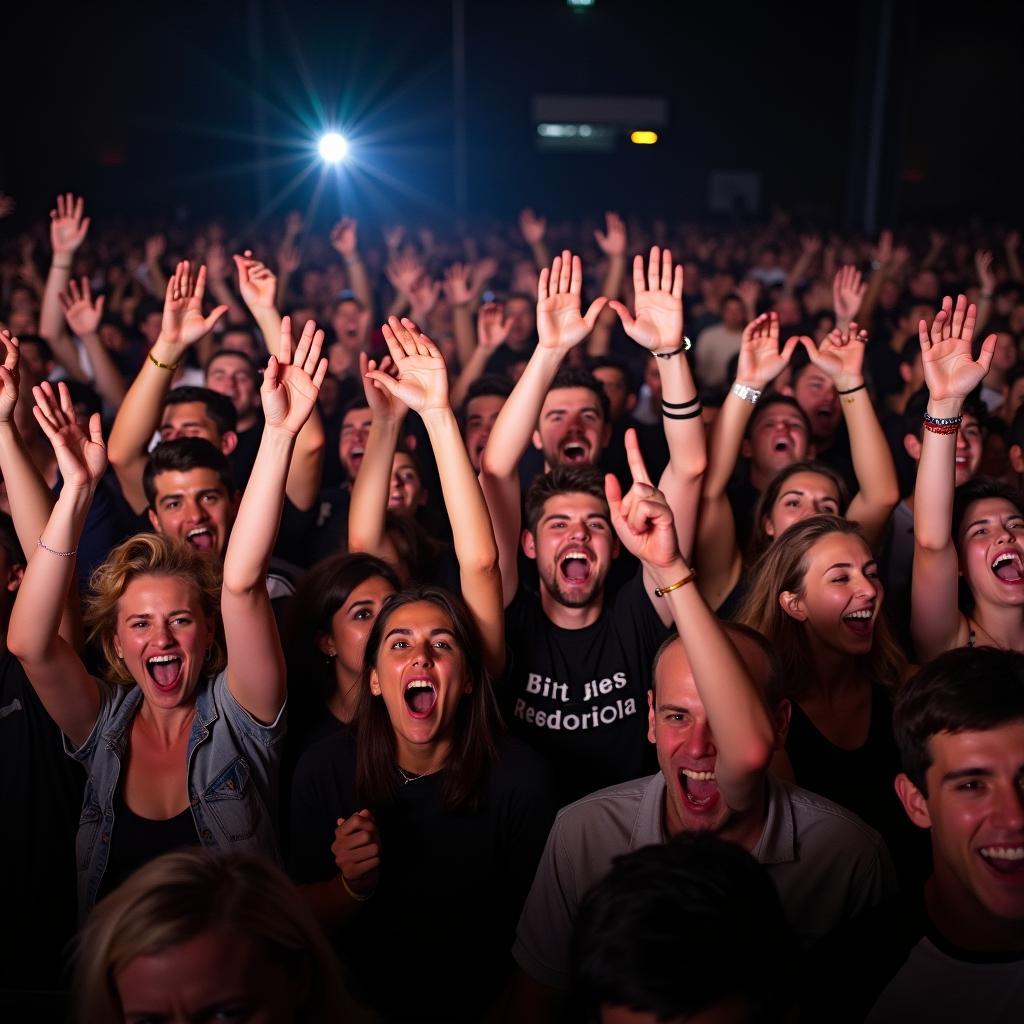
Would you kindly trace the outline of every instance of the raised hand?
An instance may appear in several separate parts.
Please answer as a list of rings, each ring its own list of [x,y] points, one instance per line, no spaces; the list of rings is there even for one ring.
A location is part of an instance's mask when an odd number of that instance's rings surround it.
[[[207,334],[228,309],[227,305],[219,305],[204,319],[202,312],[202,301],[205,290],[206,276],[206,266],[200,266],[197,273],[193,273],[190,261],[181,261],[177,266],[167,285],[161,328],[161,336],[168,344],[190,346]]]
[[[333,248],[347,261],[355,258],[357,251],[357,232],[358,222],[353,217],[342,217],[333,227],[330,234],[330,241]]]
[[[628,462],[633,478],[633,485],[624,497],[619,482],[612,473],[605,476],[605,490],[612,524],[625,548],[654,572],[669,568],[681,561],[672,512],[663,495],[652,483],[641,453],[635,429],[626,430],[625,443]]]
[[[314,320],[307,321],[293,355],[290,317],[285,316],[282,321],[278,356],[270,356],[261,387],[261,398],[266,424],[271,427],[296,436],[310,417],[318,399],[320,387],[326,375],[328,366],[326,358],[320,357],[325,332],[317,329]]]
[[[498,303],[485,303],[479,310],[477,320],[477,332],[478,346],[488,352],[496,351],[507,340],[511,327],[511,321],[504,318],[504,308]]]
[[[4,360],[0,370],[0,380],[2,387],[0,394],[0,423],[12,422],[20,390],[20,353],[18,339],[11,334],[9,330],[0,330],[0,341],[4,349]]]
[[[838,270],[833,281],[833,299],[837,320],[848,323],[856,317],[867,291],[867,284],[863,282],[861,273],[855,266],[845,265]]]
[[[736,293],[741,299],[749,317],[753,319],[756,313],[757,303],[760,297],[761,291],[761,286],[759,282],[752,278],[746,278],[736,287]]]
[[[206,251],[206,263],[208,279],[213,282],[219,282],[225,280],[228,274],[228,265],[224,248],[220,243],[209,245]]]
[[[164,254],[166,249],[166,237],[162,234],[158,233],[146,238],[144,250],[145,252],[145,260],[147,264],[158,263],[160,259]]]
[[[602,251],[609,257],[625,257],[627,242],[627,236],[625,224],[619,215],[613,212],[606,212],[605,217],[606,228],[604,233],[599,230],[594,230],[594,237]]]
[[[379,876],[381,848],[380,837],[373,814],[365,808],[346,819],[338,819],[332,850],[336,865],[346,886],[358,895],[368,897],[375,890]]]
[[[936,314],[930,329],[923,318],[918,325],[925,381],[931,400],[937,402],[952,400],[961,401],[983,380],[991,365],[996,343],[996,334],[990,334],[983,343],[977,360],[973,359],[972,346],[977,311],[974,303],[968,304],[965,296],[960,294],[954,306],[951,296],[944,297],[941,310]]]
[[[106,449],[102,435],[100,414],[94,413],[90,418],[88,436],[79,426],[70,394],[64,381],[58,384],[59,399],[48,381],[32,389],[36,404],[32,412],[53,447],[60,473],[66,486],[95,489],[107,466]]]
[[[403,240],[405,231],[404,226],[399,224],[399,225],[386,226],[382,231],[386,246],[389,252],[397,252]]]
[[[74,279],[70,280],[67,291],[61,294],[59,298],[68,325],[72,332],[80,338],[97,333],[105,302],[105,296],[99,296],[93,303],[88,278],[82,277],[80,287]]]
[[[816,255],[821,251],[823,244],[821,237],[817,235],[808,234],[800,236],[800,243],[802,252],[808,257]]]
[[[812,362],[830,376],[837,390],[842,391],[855,387],[863,383],[863,365],[868,335],[865,330],[859,330],[857,323],[851,323],[845,333],[837,327],[824,338],[820,346],[816,346],[812,338],[803,336],[798,339],[807,352]]]
[[[382,332],[398,374],[397,379],[380,370],[370,370],[365,374],[377,386],[421,415],[448,408],[448,376],[444,359],[436,345],[408,318],[391,317],[382,327]]]
[[[737,383],[763,391],[788,365],[798,342],[798,337],[790,337],[780,351],[779,342],[780,334],[778,313],[770,312],[759,316],[747,324],[742,333],[741,345],[738,360],[736,379]]]
[[[291,244],[282,244],[277,251],[277,263],[278,273],[282,279],[288,279],[296,272],[301,264],[301,255],[299,249]]]
[[[984,250],[975,253],[974,261],[983,295],[990,297],[996,288],[996,277],[992,271],[993,255],[990,251]]]
[[[395,257],[386,267],[386,274],[389,281],[398,293],[408,298],[424,274],[423,266],[413,253],[406,253]]]
[[[650,252],[646,283],[643,270],[643,257],[639,254],[634,258],[633,273],[636,315],[635,320],[621,302],[611,301],[610,306],[618,315],[628,336],[639,344],[653,353],[677,351],[683,340],[684,319],[683,310],[683,267],[678,263],[673,270],[672,256],[669,250],[653,246]]]
[[[535,215],[533,209],[527,208],[519,212],[519,227],[525,241],[531,246],[537,245],[543,241],[546,230],[546,220]]]
[[[461,263],[454,263],[446,271],[443,286],[444,292],[448,301],[452,306],[469,304],[472,300],[475,293],[471,283],[471,269]]]
[[[375,384],[369,374],[378,371],[394,378],[398,374],[390,355],[385,355],[379,364],[364,352],[358,354],[358,363],[365,396],[374,420],[380,419],[394,421],[402,419],[408,410],[408,406],[385,388]]]
[[[250,310],[258,308],[274,310],[278,277],[263,263],[255,259],[250,249],[245,251],[242,255],[234,254],[233,259],[237,268],[239,289],[245,303]]]
[[[84,201],[82,197],[75,197],[70,192],[65,195],[57,195],[56,208],[50,211],[51,222],[50,229],[51,243],[54,254],[73,254],[81,244],[87,233],[90,223],[90,218],[84,216]]]
[[[422,275],[409,294],[410,312],[413,317],[420,320],[425,320],[434,309],[441,294],[441,283],[430,279],[427,275]]]
[[[287,215],[285,219],[285,238],[291,242],[301,234],[304,228],[304,220],[300,211],[296,210],[292,210]]]
[[[558,351],[565,354],[592,332],[601,311],[607,303],[607,297],[599,297],[591,305],[585,315],[581,315],[581,299],[583,275],[581,259],[566,250],[554,258],[551,269],[545,268],[540,271],[538,286],[537,324],[539,347]]]
[[[886,229],[881,231],[879,237],[879,242],[872,252],[872,258],[883,266],[887,265],[892,259],[893,253],[893,234],[891,230]]]

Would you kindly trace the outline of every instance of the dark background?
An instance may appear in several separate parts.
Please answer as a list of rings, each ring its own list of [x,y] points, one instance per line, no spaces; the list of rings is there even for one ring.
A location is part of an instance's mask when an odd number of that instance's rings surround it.
[[[1020,113],[1024,96],[1024,7],[1002,3],[953,4],[924,2],[650,3],[633,0],[600,0],[586,13],[573,13],[563,0],[496,3],[466,2],[468,213],[508,216],[524,204],[553,215],[591,215],[608,208],[641,215],[697,218],[705,213],[709,171],[754,169],[762,174],[764,206],[780,205],[818,220],[857,225],[863,215],[867,142],[872,123],[880,124],[879,219],[885,224],[934,218],[1012,221],[1024,212],[1020,176],[1024,146]],[[0,188],[17,198],[20,218],[40,216],[58,189],[83,192],[94,214],[156,217],[220,212],[252,222],[313,202],[326,218],[342,207],[365,217],[443,221],[453,216],[452,4],[443,0],[391,3],[236,0],[232,2],[116,5],[8,4],[5,13]],[[668,97],[671,118],[656,147],[622,145],[612,154],[540,153],[529,103],[539,93],[651,95]],[[324,175],[314,153],[315,138],[326,125],[340,125],[359,150],[354,166]],[[879,39],[886,8],[891,13],[889,58],[878,65]],[[880,69],[885,82],[883,103],[872,113],[871,87]],[[262,192],[257,165],[267,168]]]

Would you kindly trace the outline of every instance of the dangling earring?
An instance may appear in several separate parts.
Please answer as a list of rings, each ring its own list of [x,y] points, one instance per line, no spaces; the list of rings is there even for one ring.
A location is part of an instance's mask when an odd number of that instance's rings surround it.
[[[337,650],[328,650],[325,654],[325,662],[329,664],[337,658]]]

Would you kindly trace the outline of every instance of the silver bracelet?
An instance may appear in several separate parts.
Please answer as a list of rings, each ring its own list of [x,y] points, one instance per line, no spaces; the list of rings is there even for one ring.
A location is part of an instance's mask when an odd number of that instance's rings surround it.
[[[739,398],[755,406],[762,395],[763,391],[737,382],[732,385],[731,391]]]
[[[63,558],[73,558],[77,553],[77,547],[69,551],[60,551],[52,548],[45,544],[40,537],[38,540],[38,546],[48,552]]]

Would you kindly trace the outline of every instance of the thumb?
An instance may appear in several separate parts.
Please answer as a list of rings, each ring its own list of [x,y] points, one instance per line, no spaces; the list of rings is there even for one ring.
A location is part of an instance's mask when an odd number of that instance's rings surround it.
[[[106,297],[101,295],[96,301],[95,309],[98,316],[102,316],[104,310],[105,302]]]
[[[983,368],[986,374],[988,373],[993,359],[997,338],[996,334],[989,334],[983,343],[979,353],[978,362]]]
[[[791,359],[797,345],[801,340],[799,336],[791,336],[785,343],[782,349],[781,354],[782,359],[788,363]]]
[[[388,374],[377,370],[370,370],[365,373],[365,377],[371,380],[378,387],[393,397],[397,397],[398,389],[398,382]]]
[[[268,392],[274,391],[277,387],[280,370],[280,365],[278,359],[275,355],[271,354],[264,372],[263,383],[261,387],[261,391]]]
[[[635,321],[628,309],[624,304],[617,300],[609,300],[608,305],[618,316],[624,328],[628,331],[634,325]]]
[[[89,423],[89,428],[90,440],[94,443],[103,446],[102,425],[101,417],[99,413],[94,413],[90,416]]]
[[[621,485],[617,477],[611,473],[606,473],[604,482],[605,494],[608,503],[610,515],[613,524],[621,521],[621,517],[622,494]]]
[[[797,340],[807,352],[812,362],[815,361],[818,354],[818,349],[813,340],[808,336],[799,336]]]
[[[589,329],[592,331],[600,314],[608,302],[608,297],[601,296],[593,301],[583,318]]]
[[[204,325],[207,331],[210,331],[217,322],[228,310],[228,305],[219,305],[205,318]]]

